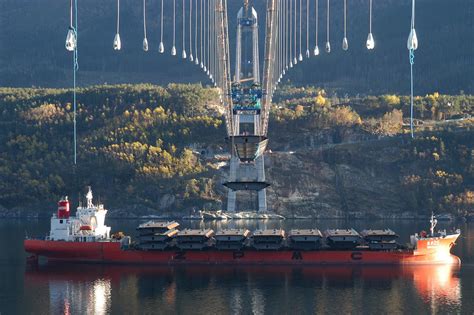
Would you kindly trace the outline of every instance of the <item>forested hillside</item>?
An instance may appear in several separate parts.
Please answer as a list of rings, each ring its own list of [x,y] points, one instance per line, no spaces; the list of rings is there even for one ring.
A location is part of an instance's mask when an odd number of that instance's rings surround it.
[[[368,0],[348,0],[348,29],[349,49],[346,53],[341,48],[343,34],[342,13],[342,1],[331,1],[330,37],[333,48],[331,54],[323,53],[294,67],[284,79],[299,85],[311,84],[328,88],[338,88],[345,93],[365,95],[387,93],[409,94],[409,70],[406,43],[410,23],[411,1],[389,0],[373,0],[373,32],[377,48],[369,52],[365,47],[368,30]],[[143,33],[140,1],[121,1],[121,26],[122,50],[117,52],[111,48],[115,31],[116,5],[114,1],[80,0],[78,4],[79,22],[79,66],[78,81],[80,85],[148,82],[165,85],[171,82],[208,82],[200,68],[177,57],[170,57],[172,20],[171,14],[165,14],[165,41],[167,54],[161,56],[158,52],[160,0],[147,0],[149,53],[142,52]],[[0,0],[0,86],[31,87],[69,87],[72,83],[72,56],[63,48],[68,25],[68,1],[45,0],[39,1],[11,0]],[[418,0],[416,26],[420,44],[415,56],[415,92],[423,95],[435,91],[442,93],[456,94],[460,92],[474,93],[474,45],[472,40],[474,15],[474,2],[470,0]],[[235,57],[233,52],[237,11],[242,2],[233,0],[229,2],[229,11],[231,59]],[[265,1],[254,0],[260,19],[260,60],[263,62],[265,13]],[[321,49],[326,38],[325,19],[326,1],[320,1],[319,44]],[[181,16],[177,17],[177,34],[181,37]],[[172,1],[164,1],[167,12],[172,12]],[[315,22],[313,12],[310,16],[310,26],[314,29]],[[310,49],[315,46],[313,32],[310,37]],[[181,1],[177,1],[177,12],[181,12]],[[315,3],[311,0],[311,9]],[[178,40],[178,52],[181,44]]]
[[[272,165],[269,171],[269,177],[272,184],[272,202],[289,214],[319,215],[325,217],[380,217],[407,218],[419,215],[429,215],[432,211],[459,214],[474,210],[474,146],[473,125],[474,97],[467,95],[450,96],[434,93],[415,98],[415,140],[409,136],[409,100],[407,96],[385,95],[355,98],[328,96],[321,89],[288,87],[282,89],[275,107],[270,125],[271,146],[276,152],[269,154]]]
[[[222,108],[218,105],[216,91],[199,86],[172,84],[165,87],[144,84],[136,85],[93,86],[78,90],[78,164],[73,166],[73,139],[72,92],[66,89],[0,88],[0,213],[13,213],[7,209],[27,209],[26,213],[49,213],[59,197],[67,194],[77,203],[78,193],[87,185],[92,185],[96,196],[116,214],[178,214],[205,207],[219,209],[225,202],[226,191],[222,186],[228,171]],[[268,192],[271,209],[287,215],[315,215],[331,217],[352,215],[403,216],[428,213],[432,210],[459,213],[474,209],[474,145],[473,128],[474,97],[470,95],[451,96],[432,93],[415,99],[416,138],[411,140],[407,124],[408,97],[395,95],[343,98],[318,88],[284,86],[276,96],[270,123],[270,150],[266,156],[268,180],[272,185]],[[240,204],[241,209],[253,209],[252,200]]]
[[[216,141],[216,134],[223,134],[221,119],[209,115],[206,109],[216,97],[213,91],[194,85],[170,85],[165,88],[147,85],[123,85],[94,87],[79,90],[78,97],[80,101],[78,108],[78,166],[73,165],[71,90],[1,89],[0,166],[0,204],[7,207],[22,206],[56,199],[63,194],[68,194],[74,198],[84,185],[91,184],[103,199],[117,205],[139,203],[155,207],[168,191],[183,197],[185,184],[194,178],[198,179],[197,185],[205,186],[206,182],[200,175],[206,169],[189,147],[195,141],[210,143]]]

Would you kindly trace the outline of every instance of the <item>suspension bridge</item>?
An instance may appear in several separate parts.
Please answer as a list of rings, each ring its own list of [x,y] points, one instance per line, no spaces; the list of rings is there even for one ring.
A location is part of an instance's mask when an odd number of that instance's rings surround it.
[[[267,211],[266,189],[270,184],[266,182],[264,156],[268,141],[268,126],[273,94],[285,75],[306,59],[320,55],[319,34],[324,26],[326,38],[323,44],[325,53],[330,53],[334,46],[331,42],[330,33],[331,2],[336,0],[266,0],[265,18],[263,26],[265,30],[263,67],[260,63],[258,30],[261,25],[261,20],[251,0],[242,0],[242,5],[236,17],[237,21],[236,33],[234,73],[231,67],[231,44],[229,40],[228,5],[227,0],[160,0],[160,40],[157,51],[162,54],[168,53],[201,68],[219,92],[219,98],[225,110],[225,118],[227,137],[231,153],[230,168],[228,178],[224,185],[228,188],[227,211],[237,211],[237,196],[247,193],[257,197],[258,211]],[[76,86],[76,72],[78,68],[78,45],[77,0],[70,0],[70,23],[66,41],[66,50],[73,52],[74,90]],[[415,29],[415,0],[412,0],[412,17],[407,45],[412,75],[411,88],[413,99],[413,72],[414,52],[418,45]],[[120,0],[116,0],[116,31],[113,41],[113,50],[122,50],[120,34]],[[372,0],[368,0],[368,11],[369,27],[366,46],[369,50],[376,48],[372,29]],[[147,0],[143,0],[143,50],[148,52],[150,47],[147,35]],[[348,50],[350,45],[347,36],[347,0],[342,0],[344,4],[343,9],[343,23],[344,35],[342,39],[341,49]],[[171,29],[172,43],[165,43],[163,34]],[[74,131],[76,130],[76,98],[74,93]],[[76,132],[74,132],[74,164],[76,163]],[[173,16],[171,25],[165,23],[165,16]],[[314,23],[310,25],[310,14],[314,17]]]

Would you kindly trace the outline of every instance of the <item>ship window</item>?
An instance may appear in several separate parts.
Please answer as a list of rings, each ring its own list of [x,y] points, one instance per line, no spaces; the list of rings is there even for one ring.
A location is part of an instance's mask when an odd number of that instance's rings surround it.
[[[59,223],[62,224],[63,222],[62,218]]]
[[[83,237],[83,242],[86,242],[86,237]]]

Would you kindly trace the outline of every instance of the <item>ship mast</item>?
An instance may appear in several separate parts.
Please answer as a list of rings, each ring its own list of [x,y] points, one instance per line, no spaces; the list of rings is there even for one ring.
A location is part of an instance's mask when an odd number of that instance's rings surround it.
[[[88,193],[86,194],[87,204],[87,208],[93,208],[93,202],[92,204],[93,196],[92,191],[90,186],[88,186]]]
[[[432,211],[430,222],[431,226],[430,227],[431,236],[434,236],[434,229],[437,224],[437,220],[434,216],[434,214]]]

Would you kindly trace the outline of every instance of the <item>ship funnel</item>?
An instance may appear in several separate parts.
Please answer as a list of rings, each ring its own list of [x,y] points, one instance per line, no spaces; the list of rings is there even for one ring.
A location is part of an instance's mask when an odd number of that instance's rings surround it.
[[[70,204],[67,196],[65,196],[58,202],[57,217],[60,219],[68,219],[70,215]]]

